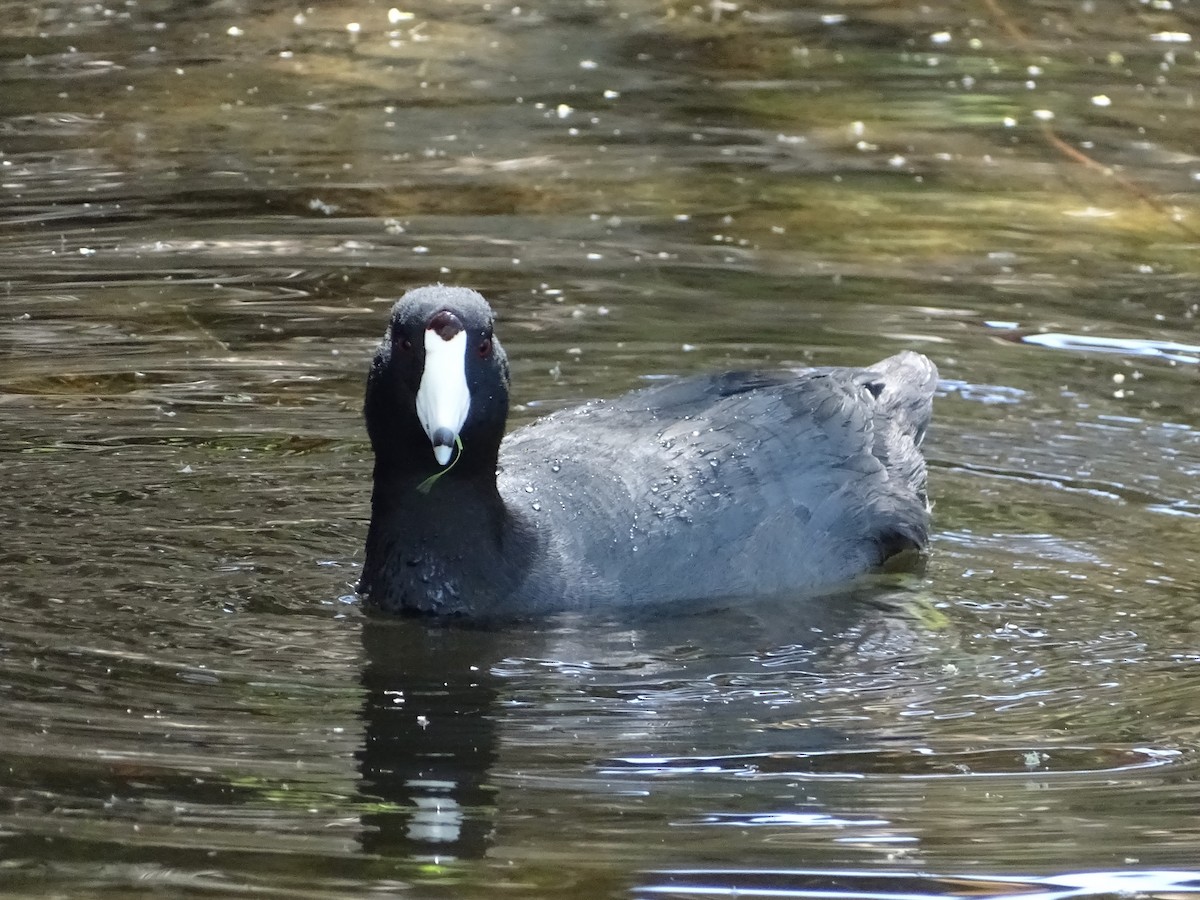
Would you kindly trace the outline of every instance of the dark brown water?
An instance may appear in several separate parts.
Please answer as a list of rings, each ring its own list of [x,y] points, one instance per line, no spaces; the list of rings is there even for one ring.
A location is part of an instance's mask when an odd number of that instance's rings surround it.
[[[716,4],[597,2],[277,5],[275,3],[0,4],[0,894],[16,896],[829,897],[1200,895],[1200,242],[1197,12],[1189,2]],[[870,361],[908,346],[933,356],[945,378],[928,447],[937,539],[926,575],[844,597],[818,622],[773,605],[670,619],[580,620],[489,633],[365,619],[352,592],[365,530],[371,461],[358,414],[365,369],[392,300],[407,287],[438,280],[480,288],[499,309],[523,420],[579,398],[617,394],[652,377],[731,367]]]

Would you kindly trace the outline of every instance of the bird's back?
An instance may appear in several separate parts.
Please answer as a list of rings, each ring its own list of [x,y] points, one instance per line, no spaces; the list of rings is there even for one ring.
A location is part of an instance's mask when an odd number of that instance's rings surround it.
[[[918,448],[929,421],[937,371],[927,358],[907,351],[867,369],[818,368],[779,373],[736,373],[683,380],[562,411],[512,433],[502,444],[500,490],[510,509],[543,549],[523,588],[531,605],[563,607],[814,592],[833,587],[878,566],[893,553],[926,546],[928,523],[924,462]]]

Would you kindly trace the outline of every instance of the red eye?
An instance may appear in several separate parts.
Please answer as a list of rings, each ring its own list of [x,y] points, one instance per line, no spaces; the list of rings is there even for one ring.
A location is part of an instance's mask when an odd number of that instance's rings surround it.
[[[481,358],[485,358],[490,355],[492,348],[492,339],[486,337],[479,343],[478,351]]]

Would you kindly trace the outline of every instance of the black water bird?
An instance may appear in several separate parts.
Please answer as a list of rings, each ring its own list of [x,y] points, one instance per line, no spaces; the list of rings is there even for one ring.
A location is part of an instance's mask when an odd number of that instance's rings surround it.
[[[371,519],[359,589],[370,609],[486,619],[520,618],[559,610],[607,610],[680,601],[697,604],[764,596],[794,595],[796,603],[821,602],[819,595],[880,567],[897,554],[918,557],[927,545],[929,522],[925,463],[919,448],[929,422],[937,371],[925,356],[905,351],[864,369],[832,367],[691,377],[566,409],[504,435],[509,403],[509,370],[488,303],[474,290],[436,285],[408,291],[397,303],[368,377],[364,413],[375,456]]]

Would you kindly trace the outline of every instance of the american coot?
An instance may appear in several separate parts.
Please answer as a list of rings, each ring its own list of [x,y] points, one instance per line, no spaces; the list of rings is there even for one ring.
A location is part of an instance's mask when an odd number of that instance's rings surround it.
[[[507,358],[493,331],[493,312],[480,293],[438,285],[411,290],[397,303],[368,377],[364,413],[375,457],[372,511],[360,588],[369,608],[477,618],[523,617],[558,610],[600,609],[674,601],[706,602],[766,595],[794,595],[799,602],[879,567],[892,555],[926,547],[928,527],[925,463],[918,449],[928,423],[937,375],[934,365],[919,353],[903,352],[866,369],[815,368],[773,373],[745,372],[688,378],[557,412],[504,437],[510,385]]]

